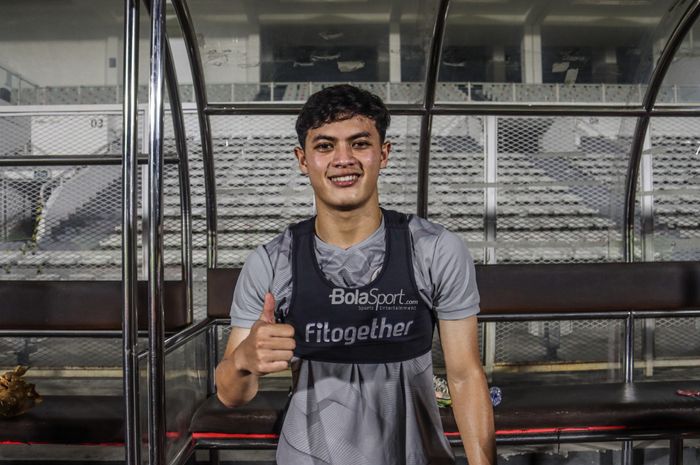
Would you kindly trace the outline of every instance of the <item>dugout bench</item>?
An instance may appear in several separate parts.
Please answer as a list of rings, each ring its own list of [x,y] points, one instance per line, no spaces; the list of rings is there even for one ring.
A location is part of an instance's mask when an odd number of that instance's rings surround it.
[[[623,319],[626,328],[624,370],[630,377],[627,381],[556,386],[502,386],[504,400],[495,410],[498,445],[513,445],[611,441],[623,441],[627,446],[623,464],[632,464],[630,441],[658,439],[670,440],[670,464],[681,464],[683,439],[700,437],[700,399],[676,395],[677,389],[700,390],[700,380],[635,382],[632,378],[634,321],[639,318],[698,316],[700,305],[700,263],[668,263],[477,266],[477,279],[482,299],[480,321],[522,321],[562,319]],[[186,310],[184,283],[166,282],[166,328],[172,335],[169,349],[176,349],[197,337],[206,338],[210,355],[209,372],[209,396],[201,394],[167,395],[169,437],[178,436],[181,441],[189,441],[190,449],[268,449],[276,447],[280,418],[287,396],[286,391],[263,391],[247,406],[229,410],[219,403],[211,388],[218,326],[227,325],[233,291],[240,269],[212,269],[208,271],[208,318],[195,324]],[[0,281],[2,336],[52,336],[119,337],[121,325],[121,282],[24,282]],[[78,395],[74,396],[45,396],[42,403],[22,416],[0,420],[2,424],[0,442],[8,444],[124,445],[124,404],[121,396]],[[461,444],[450,408],[440,410],[445,432],[453,446]],[[139,308],[145,308],[145,292],[141,292]],[[187,455],[180,455],[171,463],[182,463]]]
[[[0,281],[0,337],[45,338],[122,338],[122,283],[118,281]],[[45,395],[39,383],[36,389],[42,397],[42,402],[21,416],[0,419],[0,445],[78,445],[123,446],[125,441],[124,396],[91,394]],[[188,308],[184,281],[165,281],[164,297],[167,310],[164,323],[166,334],[175,334],[192,325],[192,315]],[[139,282],[137,306],[142,309],[147,308],[147,282]],[[147,328],[146,312],[142,311],[139,316],[139,332]],[[169,429],[176,430],[174,423],[190,419],[181,417],[177,419],[171,419]],[[93,380],[85,380],[88,386]]]
[[[681,464],[683,438],[700,437],[700,399],[677,395],[677,389],[700,390],[700,380],[634,382],[634,322],[638,318],[697,316],[700,305],[700,265],[686,262],[670,263],[543,265],[497,265],[476,267],[478,285],[481,296],[480,321],[521,321],[565,319],[622,319],[625,327],[623,371],[627,380],[613,383],[578,383],[574,385],[502,386],[503,402],[494,409],[498,445],[509,445],[623,441],[623,464],[632,463],[631,440],[665,439],[670,441],[670,464]],[[196,447],[214,449],[242,449],[275,448],[278,438],[280,418],[287,399],[286,391],[261,391],[251,403],[229,410],[213,395],[198,409],[192,421],[191,430]],[[208,275],[208,314],[214,324],[227,324],[234,285],[240,270],[210,269]],[[462,445],[451,410],[440,408],[445,433],[452,445]]]

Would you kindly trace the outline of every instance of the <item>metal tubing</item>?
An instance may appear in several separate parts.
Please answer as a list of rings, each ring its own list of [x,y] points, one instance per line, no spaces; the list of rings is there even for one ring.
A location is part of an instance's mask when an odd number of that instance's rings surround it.
[[[640,117],[648,114],[661,117],[700,116],[700,107],[691,105],[678,105],[657,107],[648,112],[639,106],[611,105],[600,106],[588,105],[575,105],[503,104],[489,102],[489,104],[467,103],[438,103],[434,104],[431,111],[432,115],[484,115],[507,116],[583,116],[616,117]],[[298,104],[283,104],[276,105],[253,103],[209,103],[204,110],[205,114],[217,116],[236,115],[297,115],[302,106]],[[424,107],[411,104],[386,104],[392,115],[422,116],[428,113]]]
[[[428,114],[423,116],[421,120],[420,137],[417,180],[417,215],[423,218],[427,218],[428,212],[429,167],[430,149],[430,136],[432,125],[432,115]]]
[[[682,437],[675,437],[670,440],[669,449],[669,465],[683,465],[683,441]]]
[[[148,347],[148,367],[149,375],[148,390],[149,410],[148,421],[149,443],[149,465],[164,465],[166,436],[165,417],[164,362],[163,341],[164,337],[163,282],[163,212],[162,208],[163,190],[163,100],[165,32],[165,0],[151,0],[151,31],[150,54],[149,101],[148,117],[149,123],[149,134],[148,205],[150,214],[148,220]]]
[[[644,138],[648,129],[651,114],[661,86],[672,61],[685,36],[692,27],[700,14],[700,1],[695,0],[687,8],[678,24],[671,34],[659,58],[658,63],[654,70],[642,102],[642,105],[645,115],[639,118],[634,133],[633,140],[625,185],[625,194],[623,236],[623,242],[625,261],[630,262],[634,260],[634,224],[637,181],[642,156]]]
[[[625,184],[625,200],[623,218],[623,254],[625,262],[633,262],[635,245],[634,242],[634,230],[635,226],[634,222],[637,181],[638,173],[642,155],[644,142],[650,121],[650,117],[646,115],[639,118],[635,128],[632,145],[630,151],[630,157]]]
[[[124,60],[123,130],[122,151],[123,164],[122,171],[122,203],[122,270],[123,348],[123,384],[125,411],[125,464],[130,465],[140,465],[141,461],[140,447],[141,442],[139,397],[138,335],[137,283],[137,223],[138,139],[137,135],[138,127],[137,117],[138,111],[137,93],[138,81],[139,0],[125,0]]]
[[[506,116],[641,116],[647,114],[640,106],[609,105],[602,106],[582,105],[572,105],[568,106],[560,105],[512,104],[500,104],[489,101],[489,104],[467,103],[443,103],[435,104],[431,112],[437,115],[483,115]]]
[[[596,432],[566,433],[554,432],[548,435],[538,433],[534,435],[496,435],[496,445],[523,445],[548,444],[627,441],[635,440],[649,440],[666,439],[677,434],[661,431],[652,431],[644,433],[618,432]],[[201,449],[230,450],[275,449],[279,440],[275,437],[269,438],[232,439],[200,438],[195,440],[196,447]],[[457,436],[448,436],[448,442],[454,446],[462,446],[461,438]]]
[[[632,383],[634,380],[634,364],[635,360],[634,347],[634,334],[635,316],[634,312],[629,312],[626,320],[625,320],[624,343],[624,358],[623,362],[624,376],[625,383]]]
[[[195,324],[189,326],[185,329],[169,337],[164,343],[164,353],[167,355],[184,344],[208,330],[211,324],[211,320],[204,319]]]
[[[26,167],[49,166],[61,166],[84,165],[88,166],[117,165],[122,165],[123,155],[96,156],[94,155],[64,155],[60,156],[42,156],[0,157],[0,167]],[[146,154],[137,155],[136,163],[140,165],[146,165],[148,161]],[[164,160],[166,164],[176,164],[180,161],[174,157],[169,157]]]
[[[441,0],[437,8],[435,24],[431,40],[431,48],[426,76],[423,107],[426,112],[422,117],[421,123],[418,168],[417,191],[417,215],[423,218],[427,218],[428,208],[429,168],[432,120],[432,110],[434,105],[437,83],[440,67],[440,59],[449,8],[449,0]]]
[[[190,459],[195,453],[195,446],[193,441],[189,441],[185,443],[175,456],[169,461],[168,465],[182,465],[190,463]]]
[[[621,465],[633,465],[633,444],[631,440],[627,440],[623,442],[621,453]]]
[[[187,5],[186,0],[171,0],[181,28],[191,70],[201,138],[204,174],[207,230],[207,264],[210,269],[216,267],[217,259],[217,220],[216,187],[214,160],[209,117],[205,110],[208,106],[206,94],[205,78],[200,54],[192,19]]]
[[[504,322],[550,320],[591,320],[595,319],[612,320],[616,319],[621,320],[629,317],[630,311],[624,311],[594,312],[578,313],[574,312],[566,313],[561,312],[523,313],[514,314],[510,313],[489,314],[487,310],[483,310],[478,316],[479,322],[488,322],[493,321]],[[700,310],[645,311],[634,311],[635,318],[683,317],[700,317]],[[211,325],[229,325],[231,320],[224,318],[212,320]],[[0,331],[0,336],[4,333]]]
[[[45,330],[5,329],[0,331],[0,337],[52,337],[75,338],[120,338],[124,335],[122,330],[53,330],[47,329]]]
[[[275,105],[256,103],[238,103],[234,104],[228,103],[209,103],[203,111],[208,115],[297,115],[302,108],[301,104],[280,103]],[[387,104],[386,106],[392,115],[407,115],[420,116],[426,114],[426,110],[422,105],[408,104]]]
[[[166,81],[170,102],[170,106],[176,145],[179,162],[179,167],[178,171],[180,198],[181,246],[181,273],[185,286],[187,312],[192,318],[193,310],[192,229],[192,218],[190,177],[184,118],[179,92],[178,81],[171,48],[166,39],[165,54],[165,65]]]
[[[218,325],[212,324],[207,334],[207,358],[206,362],[208,375],[207,380],[207,391],[209,395],[214,394],[216,390],[215,385],[215,371],[218,354]]]
[[[651,116],[656,117],[696,117],[700,112],[700,107],[696,106],[675,105],[671,106],[664,106],[656,105],[651,112]]]

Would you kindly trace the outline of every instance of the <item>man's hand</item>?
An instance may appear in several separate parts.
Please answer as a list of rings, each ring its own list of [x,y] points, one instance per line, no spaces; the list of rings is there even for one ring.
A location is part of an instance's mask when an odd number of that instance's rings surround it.
[[[279,324],[275,322],[275,300],[272,294],[268,292],[265,296],[263,310],[259,320],[253,325],[248,336],[241,343],[234,353],[234,364],[241,370],[259,376],[281,371],[287,369],[295,348],[294,329],[290,324]]]

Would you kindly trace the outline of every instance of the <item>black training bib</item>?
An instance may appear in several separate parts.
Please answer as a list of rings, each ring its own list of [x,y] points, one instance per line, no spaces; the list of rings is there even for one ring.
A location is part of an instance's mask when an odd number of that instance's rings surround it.
[[[421,299],[415,283],[407,216],[393,211],[383,210],[386,235],[386,247],[383,267],[375,279],[367,285],[357,288],[338,287],[324,277],[316,259],[314,248],[314,217],[291,227],[292,247],[293,291],[286,322],[294,326],[296,344],[295,355],[304,359],[344,363],[388,363],[408,360],[424,354],[431,349],[434,324],[433,314],[429,306]]]

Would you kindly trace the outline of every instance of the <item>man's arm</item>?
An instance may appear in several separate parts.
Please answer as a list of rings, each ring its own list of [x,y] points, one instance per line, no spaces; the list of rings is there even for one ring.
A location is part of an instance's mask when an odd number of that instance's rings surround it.
[[[239,406],[251,401],[258,391],[258,381],[261,376],[287,369],[295,348],[294,331],[293,326],[286,324],[276,324],[274,318],[275,300],[269,292],[265,297],[264,306],[260,318],[250,329],[237,327],[233,327],[227,345],[223,359],[217,366],[215,376],[218,398],[225,405],[229,407]]]
[[[468,460],[470,465],[496,465],[496,455],[493,410],[486,379],[481,363],[478,347],[477,322],[476,315],[460,320],[439,320],[440,337],[445,358],[448,384],[452,401],[453,411]]]

